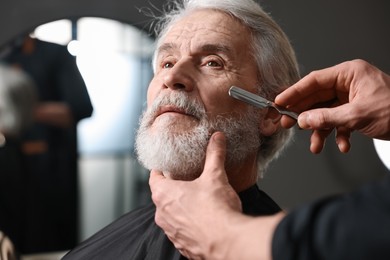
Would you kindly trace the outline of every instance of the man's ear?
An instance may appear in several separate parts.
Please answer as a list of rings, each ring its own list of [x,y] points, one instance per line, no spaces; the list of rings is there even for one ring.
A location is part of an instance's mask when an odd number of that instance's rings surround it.
[[[262,135],[266,136],[270,136],[275,133],[280,126],[280,122],[281,116],[274,108],[267,108],[267,110],[264,117],[263,118],[259,120],[259,128]]]

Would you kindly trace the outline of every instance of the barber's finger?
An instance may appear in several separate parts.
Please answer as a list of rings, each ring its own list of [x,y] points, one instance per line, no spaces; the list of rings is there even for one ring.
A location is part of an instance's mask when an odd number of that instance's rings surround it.
[[[224,165],[225,161],[226,151],[226,138],[222,132],[215,132],[211,137],[207,147],[205,163],[204,170],[201,177],[207,177],[207,176],[211,177],[210,174],[214,175],[217,173],[225,173]],[[226,179],[226,173],[221,175],[224,175]]]
[[[349,104],[345,104],[343,105],[331,108],[321,108],[315,109],[301,113],[298,118],[298,123],[301,128],[306,129],[318,130],[323,129],[331,129],[342,126],[350,128],[354,128],[353,127],[352,123],[356,121],[351,113],[351,109]]]
[[[291,128],[293,126],[297,123],[297,121],[289,116],[285,115],[284,114],[281,118],[280,122],[282,127],[288,129],[286,128]]]
[[[310,103],[322,102],[326,101],[332,97],[327,96],[332,92],[334,98],[334,85],[337,78],[338,73],[336,67],[328,68],[311,72],[296,83],[278,95],[275,99],[275,103],[282,106],[288,106],[297,104],[301,102],[301,101],[310,97]],[[326,95],[318,94],[322,92],[327,93]],[[308,109],[309,107],[305,108]]]
[[[151,186],[155,184],[157,182],[162,181],[160,180],[165,180],[166,178],[161,171],[153,170],[151,170],[149,178],[149,185]]]
[[[323,149],[324,148],[326,139],[332,131],[332,129],[328,129],[330,130],[314,130],[312,133],[310,141],[311,142],[310,146],[310,150],[312,153],[316,154],[320,153]]]
[[[350,138],[351,130],[347,128],[343,127],[339,127],[336,131],[336,142],[340,151],[340,152],[345,153],[349,152],[351,146],[350,142]]]
[[[150,175],[152,177],[156,179],[166,179],[166,178],[161,171],[155,170],[151,170]]]

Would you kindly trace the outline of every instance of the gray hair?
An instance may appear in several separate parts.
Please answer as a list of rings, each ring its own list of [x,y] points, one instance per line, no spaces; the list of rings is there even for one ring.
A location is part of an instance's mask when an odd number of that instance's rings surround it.
[[[172,0],[165,13],[159,20],[155,28],[157,36],[157,45],[159,45],[161,40],[175,23],[183,17],[196,10],[203,9],[211,9],[229,14],[243,24],[250,30],[252,39],[250,46],[258,68],[258,94],[272,100],[281,92],[286,88],[300,79],[299,71],[295,53],[286,35],[280,27],[261,7],[261,6],[252,0]],[[262,143],[260,147],[257,159],[260,173],[262,174],[270,162],[277,157],[291,139],[294,130],[281,128],[270,137],[262,137]],[[156,52],[153,61],[153,69],[155,66]]]
[[[22,71],[4,64],[0,64],[0,133],[15,136],[20,135],[32,122],[32,115],[37,96],[35,86],[31,78]]]

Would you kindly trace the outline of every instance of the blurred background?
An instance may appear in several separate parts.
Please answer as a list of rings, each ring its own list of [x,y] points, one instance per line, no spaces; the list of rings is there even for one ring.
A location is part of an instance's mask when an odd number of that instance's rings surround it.
[[[93,107],[93,115],[80,121],[77,126],[78,157],[79,222],[78,241],[85,239],[124,213],[149,201],[148,174],[137,162],[134,155],[134,134],[138,124],[138,118],[144,106],[147,87],[152,75],[150,63],[154,45],[153,18],[147,15],[152,12],[158,15],[165,1],[151,0],[38,0],[34,1],[14,0],[0,4],[0,52],[6,52],[19,37],[32,32],[32,37],[66,46],[70,54],[75,57],[80,72],[85,82]],[[386,0],[347,0],[343,1],[329,0],[303,1],[261,0],[262,6],[280,25],[289,37],[295,49],[303,76],[311,71],[334,65],[343,61],[360,58],[369,62],[390,74],[390,15],[390,2]],[[373,141],[358,134],[352,134],[352,150],[347,154],[339,153],[333,139],[329,139],[323,152],[317,156],[309,153],[309,140],[310,132],[297,129],[294,141],[282,156],[271,165],[263,180],[259,182],[260,186],[284,208],[288,209],[323,196],[351,191],[364,183],[380,179],[390,171],[390,142]],[[36,259],[33,254],[26,254],[24,259]]]

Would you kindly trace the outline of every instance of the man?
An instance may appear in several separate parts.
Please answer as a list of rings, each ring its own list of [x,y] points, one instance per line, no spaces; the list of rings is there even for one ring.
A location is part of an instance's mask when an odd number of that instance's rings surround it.
[[[270,215],[281,210],[268,196],[258,189],[256,182],[270,161],[275,158],[287,141],[291,132],[280,127],[279,120],[280,116],[273,110],[259,110],[229,97],[228,90],[232,85],[239,86],[249,91],[260,94],[272,100],[283,88],[297,81],[299,77],[295,56],[286,36],[275,22],[253,0],[185,1],[183,6],[179,3],[166,15],[159,38],[153,64],[155,73],[148,90],[148,108],[142,117],[137,137],[136,146],[140,161],[149,169],[162,172],[167,178],[189,181],[199,177],[203,169],[206,147],[211,134],[216,131],[222,131],[226,134],[227,146],[227,155],[226,166],[229,182],[234,187],[234,192],[239,194],[243,210],[247,215]],[[161,229],[154,222],[155,208],[153,204],[126,215],[86,241],[67,255],[64,259],[177,259],[182,258]]]
[[[154,201],[157,206],[156,221],[180,250],[188,257],[195,259],[304,259],[390,259],[389,243],[390,239],[390,175],[381,182],[370,184],[355,192],[339,197],[324,198],[294,210],[289,214],[279,213],[273,216],[252,218],[240,213],[236,197],[227,181],[224,166],[225,145],[223,135],[219,133],[213,136],[208,147],[206,164],[201,177],[191,182],[180,182],[167,179],[161,174],[157,172],[152,173],[150,181]],[[336,141],[341,152],[346,152],[350,149],[349,136],[352,131],[357,131],[370,137],[390,140],[390,76],[364,61],[355,60],[319,71],[313,72],[276,97],[276,102],[280,105],[287,106],[296,111],[303,111],[298,118],[300,128],[313,130],[310,149],[314,153],[320,152],[328,135],[332,129],[336,129]],[[309,109],[327,101],[335,102],[328,108]],[[289,118],[282,118],[282,125],[290,128],[293,123]],[[229,220],[230,226],[224,225]]]

